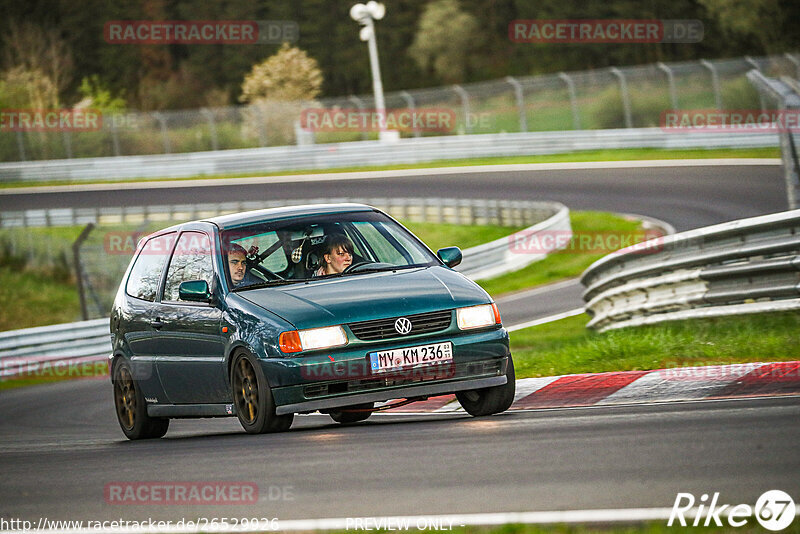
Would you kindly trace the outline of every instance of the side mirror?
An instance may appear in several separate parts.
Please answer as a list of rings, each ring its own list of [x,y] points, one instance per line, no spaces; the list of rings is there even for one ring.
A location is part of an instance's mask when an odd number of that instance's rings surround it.
[[[452,246],[440,249],[436,253],[438,258],[447,266],[452,268],[460,264],[462,260],[462,253],[459,247]]]
[[[205,280],[193,280],[182,282],[179,286],[179,298],[184,301],[201,302],[210,302],[211,298],[211,293],[208,284]]]

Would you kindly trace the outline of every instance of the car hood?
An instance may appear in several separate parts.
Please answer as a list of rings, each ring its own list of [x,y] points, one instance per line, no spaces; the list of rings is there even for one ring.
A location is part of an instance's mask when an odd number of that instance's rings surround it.
[[[406,315],[491,302],[491,298],[476,284],[462,275],[445,267],[435,266],[390,272],[356,274],[344,277],[280,286],[241,291],[237,295],[282,317],[299,329],[310,328]]]

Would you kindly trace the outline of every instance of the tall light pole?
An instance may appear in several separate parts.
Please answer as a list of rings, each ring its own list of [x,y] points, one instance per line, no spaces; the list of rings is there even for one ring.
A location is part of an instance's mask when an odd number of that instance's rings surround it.
[[[350,13],[351,18],[363,26],[359,34],[362,41],[367,41],[369,53],[375,103],[377,112],[379,116],[380,132],[378,137],[383,138],[385,129],[385,104],[379,64],[374,22],[376,20],[381,20],[385,14],[385,6],[373,0],[371,0],[365,4],[360,3],[356,4],[351,8]]]

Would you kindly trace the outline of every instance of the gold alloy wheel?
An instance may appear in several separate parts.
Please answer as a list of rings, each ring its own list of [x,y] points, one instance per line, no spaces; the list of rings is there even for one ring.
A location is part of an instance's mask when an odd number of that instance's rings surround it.
[[[135,424],[136,396],[135,386],[130,371],[126,365],[121,365],[117,378],[114,382],[115,400],[118,417],[125,429],[129,431],[133,429]]]
[[[234,392],[237,411],[242,417],[247,424],[254,424],[258,416],[258,384],[255,370],[249,360],[242,356],[237,363],[234,374]]]

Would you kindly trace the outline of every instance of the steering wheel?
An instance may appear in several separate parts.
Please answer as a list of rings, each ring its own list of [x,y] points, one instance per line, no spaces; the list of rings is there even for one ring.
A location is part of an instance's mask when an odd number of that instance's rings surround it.
[[[357,272],[357,269],[366,265],[370,265],[374,263],[375,262],[367,261],[361,261],[352,264],[345,268],[342,272],[344,273]]]

